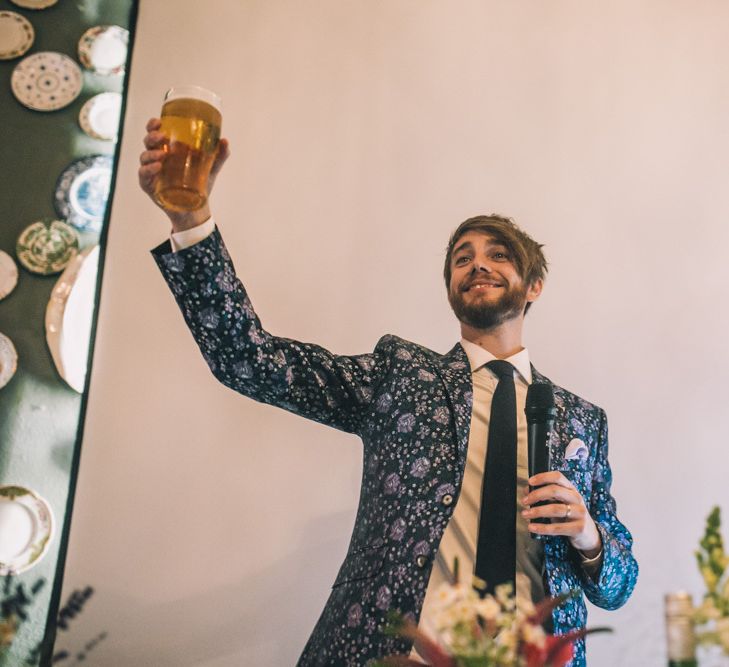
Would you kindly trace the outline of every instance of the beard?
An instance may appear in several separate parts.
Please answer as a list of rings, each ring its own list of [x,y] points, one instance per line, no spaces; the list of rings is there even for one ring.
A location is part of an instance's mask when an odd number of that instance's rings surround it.
[[[522,314],[525,310],[527,289],[526,284],[516,287],[509,287],[496,301],[479,301],[467,303],[464,298],[465,293],[458,290],[454,292],[450,291],[448,297],[449,302],[458,320],[474,328],[481,330],[492,330],[505,322]]]

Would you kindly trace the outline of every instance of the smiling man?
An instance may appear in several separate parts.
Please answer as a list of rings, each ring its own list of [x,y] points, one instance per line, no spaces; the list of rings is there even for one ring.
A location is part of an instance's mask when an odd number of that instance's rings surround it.
[[[452,578],[454,558],[458,556],[462,573],[474,573],[492,588],[501,583],[516,582],[517,601],[535,602],[547,596],[580,589],[597,606],[612,609],[621,606],[631,594],[638,574],[630,534],[617,518],[607,455],[607,425],[604,411],[554,384],[557,417],[550,441],[551,471],[528,479],[525,397],[529,383],[552,383],[534,369],[521,340],[525,314],[541,293],[547,266],[541,247],[509,219],[495,215],[473,217],[460,225],[450,239],[443,268],[449,302],[460,323],[462,340],[444,355],[391,335],[383,336],[371,354],[340,356],[315,345],[272,336],[261,325],[206,205],[192,214],[163,209],[172,223],[172,237],[152,252],[213,374],[224,384],[249,397],[360,436],[363,443],[363,473],[360,501],[350,546],[322,614],[300,658],[299,666],[357,666],[391,654],[409,655],[411,642],[384,633],[388,613],[396,610],[426,627],[437,584]],[[149,121],[139,172],[140,187],[151,196],[165,155],[158,119]],[[584,626],[587,618],[583,595],[574,596],[552,613],[551,627],[558,635]],[[211,183],[227,157],[228,145],[222,140]],[[573,667],[585,665],[584,641],[577,642]]]

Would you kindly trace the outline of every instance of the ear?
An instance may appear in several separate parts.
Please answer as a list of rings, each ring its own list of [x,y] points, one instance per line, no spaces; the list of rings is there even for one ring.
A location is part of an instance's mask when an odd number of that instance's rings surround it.
[[[528,287],[526,298],[527,302],[532,303],[538,299],[542,291],[544,282],[543,279],[537,279]]]

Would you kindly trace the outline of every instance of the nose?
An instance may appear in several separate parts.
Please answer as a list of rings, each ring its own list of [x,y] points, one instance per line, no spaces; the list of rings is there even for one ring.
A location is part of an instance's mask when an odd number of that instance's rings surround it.
[[[471,269],[471,273],[474,274],[481,271],[484,272],[489,273],[493,270],[487,258],[483,257],[477,257],[473,261]]]

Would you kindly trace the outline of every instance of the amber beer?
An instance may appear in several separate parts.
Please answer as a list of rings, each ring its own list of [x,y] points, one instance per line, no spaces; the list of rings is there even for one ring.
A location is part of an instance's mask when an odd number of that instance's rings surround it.
[[[220,99],[213,93],[197,86],[181,86],[167,91],[161,114],[161,130],[168,140],[165,147],[166,154],[155,189],[155,197],[164,207],[177,211],[191,211],[201,208],[207,201],[209,176],[220,138],[222,119],[220,108]]]

